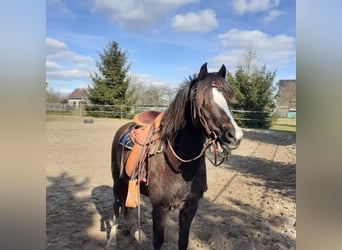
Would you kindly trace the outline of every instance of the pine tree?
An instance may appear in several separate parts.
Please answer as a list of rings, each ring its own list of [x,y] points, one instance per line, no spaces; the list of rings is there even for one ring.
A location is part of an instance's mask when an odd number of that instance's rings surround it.
[[[236,95],[236,102],[232,104],[233,109],[249,111],[257,111],[250,113],[237,113],[235,116],[241,119],[237,119],[240,126],[244,127],[265,128],[270,128],[274,122],[274,118],[267,112],[271,111],[274,106],[274,89],[273,82],[276,75],[276,71],[267,71],[266,66],[258,67],[254,62],[255,58],[255,54],[252,50],[247,50],[243,62],[237,66],[235,75],[228,73],[228,80]]]
[[[122,116],[121,112],[123,108],[117,107],[101,107],[96,105],[122,105],[127,106],[133,104],[129,101],[131,93],[128,90],[130,80],[127,74],[130,66],[127,62],[127,52],[120,49],[118,43],[114,42],[109,42],[104,48],[102,53],[99,52],[100,60],[95,63],[100,73],[89,74],[93,83],[89,91],[89,101],[96,106],[88,106],[87,111],[103,111],[101,112],[92,112],[93,115],[103,117],[118,117]]]

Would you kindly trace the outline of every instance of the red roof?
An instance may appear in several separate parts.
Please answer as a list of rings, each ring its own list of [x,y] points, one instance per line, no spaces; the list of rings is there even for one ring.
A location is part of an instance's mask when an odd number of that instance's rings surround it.
[[[81,99],[87,95],[85,94],[87,94],[85,89],[78,88],[76,89],[70,94],[69,99]]]

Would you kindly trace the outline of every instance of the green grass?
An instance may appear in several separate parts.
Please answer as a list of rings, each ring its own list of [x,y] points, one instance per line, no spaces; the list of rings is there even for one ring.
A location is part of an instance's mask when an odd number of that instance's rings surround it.
[[[48,122],[53,121],[57,121],[64,120],[68,118],[78,117],[80,116],[73,112],[46,112],[46,121]]]
[[[75,112],[46,112],[45,119],[46,117],[46,122],[64,121],[68,121],[77,119],[81,120],[86,119],[115,119],[125,121],[130,121],[133,119],[129,119],[111,118],[96,117],[85,115],[85,112],[81,117],[79,113]]]
[[[291,133],[295,138],[296,136],[296,119],[286,118],[278,118],[274,125],[271,128],[271,130],[283,131]]]

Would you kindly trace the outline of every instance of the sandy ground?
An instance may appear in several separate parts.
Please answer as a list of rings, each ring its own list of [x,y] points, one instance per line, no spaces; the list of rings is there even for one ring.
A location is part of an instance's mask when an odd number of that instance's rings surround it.
[[[245,136],[239,149],[235,150],[226,164],[214,168],[208,161],[208,189],[200,203],[199,209],[192,224],[188,249],[296,249],[296,147],[295,140],[288,133],[262,130],[244,130]],[[124,121],[108,119],[94,119],[94,123],[83,123],[84,118],[74,118],[70,117],[46,122],[47,148],[46,189],[46,249],[105,249],[107,233],[100,230],[107,227],[112,215],[112,182],[110,170],[110,154],[112,138],[116,130]],[[118,235],[118,249],[151,249],[152,229],[151,208],[148,198],[143,197],[141,209],[141,228],[148,239],[139,245],[133,236],[127,234],[127,230],[121,224]],[[167,227],[163,249],[177,249],[177,212],[171,212]]]

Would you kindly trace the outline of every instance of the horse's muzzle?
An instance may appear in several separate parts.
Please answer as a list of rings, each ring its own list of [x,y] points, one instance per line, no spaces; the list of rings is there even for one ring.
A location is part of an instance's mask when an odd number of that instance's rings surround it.
[[[243,133],[240,127],[238,131],[234,129],[229,129],[223,134],[222,139],[220,142],[222,148],[226,151],[230,151],[238,148],[241,142],[243,135]]]

